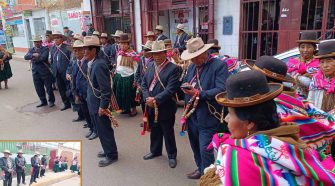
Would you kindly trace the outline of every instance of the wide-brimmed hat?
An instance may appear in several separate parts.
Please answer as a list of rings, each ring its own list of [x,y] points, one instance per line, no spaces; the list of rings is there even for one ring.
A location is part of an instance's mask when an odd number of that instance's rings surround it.
[[[152,48],[153,41],[148,41],[144,44],[146,45],[142,45],[142,49],[147,50],[151,50]]]
[[[165,45],[172,45],[172,40],[170,39],[165,39],[164,42]]]
[[[156,25],[155,30],[158,30],[163,31],[163,26],[161,25]]]
[[[74,42],[72,47],[75,48],[80,48],[84,47],[84,45],[83,41],[79,40],[77,40]]]
[[[18,150],[17,154],[23,154],[23,150]]]
[[[335,57],[335,41],[327,41],[325,42],[321,42],[323,43],[319,44],[318,49],[319,47],[319,51],[317,55],[317,56],[314,57],[320,59],[324,58]]]
[[[221,49],[221,46],[219,46],[218,41],[217,39],[211,39],[209,40],[208,40],[207,44],[213,44],[211,43],[215,44],[210,48],[214,48]]]
[[[84,42],[83,40],[84,46],[101,46],[100,43],[100,41],[98,37],[94,36],[87,36],[85,37],[84,38]]]
[[[112,34],[112,37],[120,37],[121,34],[123,34],[123,31],[119,30],[116,30],[115,34]]]
[[[42,41],[42,37],[40,35],[36,35],[32,37],[31,41],[35,42]]]
[[[59,31],[53,31],[52,34],[52,36],[60,36],[64,37],[64,35]]]
[[[185,27],[184,24],[178,24],[176,28],[184,31]]]
[[[52,31],[50,30],[46,30],[45,36],[46,35],[47,36],[51,36],[52,35]]]
[[[296,43],[308,43],[317,44],[321,42],[319,40],[318,42],[317,32],[313,32],[314,31],[310,32],[302,32],[300,36],[300,39],[296,41],[298,42]]]
[[[100,38],[108,38],[108,34],[106,33],[101,33]]]
[[[156,36],[155,35],[153,31],[152,31],[148,31],[146,35],[144,37]]]
[[[258,71],[254,70],[250,70],[248,71],[243,71],[236,74],[232,75],[227,79],[226,86],[226,92],[219,93],[215,98],[218,103],[223,106],[234,107],[246,107],[256,105],[273,99],[279,95],[283,90],[283,85],[279,83],[267,83],[267,79],[266,79],[265,75]]]
[[[84,37],[80,34],[73,34],[73,39],[75,40],[79,40],[83,41]]]
[[[35,155],[39,155],[41,154],[37,151],[35,151],[34,155],[37,156]]]
[[[100,32],[96,31],[95,31],[91,34],[93,35],[100,36]]]
[[[195,37],[197,38],[192,38],[188,41],[187,42],[187,47],[186,45],[187,50],[184,50],[182,54],[181,55],[181,59],[184,60],[188,60],[194,58],[198,56],[206,51],[214,45],[213,43],[211,44],[204,44],[203,40],[199,37]]]
[[[261,56],[261,57],[256,60],[257,61],[249,60],[245,60],[245,63],[252,69],[257,70],[261,72],[266,76],[283,82],[295,82],[294,78],[287,74],[288,68],[286,64],[282,61],[271,56]]]
[[[4,155],[5,153],[11,155],[12,155],[10,151],[6,149],[6,150],[3,151]]]
[[[129,43],[130,42],[130,38],[129,38],[128,34],[124,33],[120,35],[120,39],[119,42],[122,43]]]
[[[153,41],[152,45],[152,49],[151,49],[150,53],[154,53],[166,51],[167,50],[165,46],[164,41],[160,40],[158,41]]]

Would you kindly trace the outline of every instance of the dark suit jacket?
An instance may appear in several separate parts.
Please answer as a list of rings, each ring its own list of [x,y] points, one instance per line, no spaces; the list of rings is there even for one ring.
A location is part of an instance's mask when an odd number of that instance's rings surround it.
[[[144,56],[141,56],[140,61],[138,63],[137,69],[135,73],[135,81],[139,87],[140,85],[141,87],[143,77],[145,73],[144,72],[145,59]],[[153,61],[153,59],[152,59],[148,62],[147,66],[149,66]]]
[[[143,78],[142,83],[142,90],[144,101],[148,97],[154,97],[156,101],[159,111],[158,120],[168,120],[175,117],[176,110],[177,108],[175,100],[175,94],[180,86],[179,79],[179,73],[178,69],[176,65],[170,62],[166,65],[164,69],[160,72],[159,76],[163,84],[166,88],[164,89],[158,80],[153,90],[149,92],[149,87],[155,75],[155,71],[154,62],[149,65],[147,70]],[[154,108],[147,107],[148,111],[149,119],[153,119],[154,115]]]
[[[15,159],[16,171],[19,172],[24,172],[22,167],[25,167],[26,165],[26,161],[24,157],[18,157],[18,155]],[[21,161],[21,165],[20,163]]]
[[[158,39],[158,36],[156,40],[158,41],[161,40],[165,41],[163,40],[168,39],[165,35],[161,35]]]
[[[197,107],[195,111],[190,117],[195,117],[198,122],[199,127],[206,128],[210,128],[216,125],[220,124],[220,121],[213,116],[210,112],[206,103],[207,101],[214,106],[217,112],[221,113],[222,106],[221,106],[216,102],[215,97],[218,93],[225,91],[225,87],[226,81],[228,77],[228,71],[226,63],[222,63],[218,58],[213,58],[208,61],[203,65],[203,69],[200,75],[200,83],[203,90],[200,93],[199,97],[200,99]],[[188,69],[185,77],[184,82],[190,82],[196,74],[196,66],[193,64],[191,64]],[[190,100],[191,96],[185,94],[185,104]]]
[[[88,82],[86,78],[87,76],[87,72],[88,68],[87,63],[89,63],[85,59],[82,63],[81,70],[83,71],[80,71],[78,61],[76,61],[73,67],[73,77],[72,81],[73,87],[73,93],[78,96],[82,99],[86,99],[87,95]]]
[[[112,47],[115,45],[107,44],[106,46],[102,46],[102,47],[99,53],[99,57],[100,59],[104,59],[108,65],[109,69],[113,63],[114,65],[115,60],[115,56],[116,52],[115,47]],[[102,49],[103,47],[103,51]]]
[[[63,51],[62,52],[58,51],[57,47],[56,45],[52,46],[51,51],[51,63],[54,75],[55,75],[58,73],[65,77],[67,69],[70,63],[71,56],[71,52],[66,44],[62,44],[59,50]]]
[[[41,164],[45,166],[47,165],[47,159],[42,157],[41,160]]]
[[[35,161],[35,157],[34,155],[31,159],[31,165],[34,169],[38,169],[39,167],[39,162],[37,161]]]
[[[1,157],[3,158],[0,158],[0,165],[1,169],[5,172],[6,175],[10,174],[8,165],[7,164],[7,159],[5,157]],[[15,163],[13,159],[9,157],[12,164],[12,168],[14,171],[15,167]]]
[[[94,90],[96,95],[99,97],[101,96],[101,99],[97,98],[93,93],[92,87],[88,85],[87,94],[87,101],[90,113],[93,114],[97,114],[98,112],[99,107],[106,109],[109,106],[111,98],[111,84],[110,73],[107,65],[104,60],[97,58],[96,58],[92,64],[91,68],[89,71],[89,77],[93,87],[99,91]]]
[[[31,60],[32,62],[32,71],[33,75],[39,75],[44,76],[51,75],[50,69],[51,70],[50,64],[48,61],[49,55],[49,51],[48,47],[46,47],[42,46],[39,50],[35,47],[31,48],[28,52],[24,57],[25,60]],[[36,58],[34,56],[33,58],[33,53],[39,53],[40,56]]]
[[[178,48],[178,49],[180,53],[181,54],[186,48],[186,43],[187,35],[189,35],[185,32],[183,32],[183,33],[179,39],[178,41],[178,34],[176,37],[174,45],[173,49],[174,48]]]

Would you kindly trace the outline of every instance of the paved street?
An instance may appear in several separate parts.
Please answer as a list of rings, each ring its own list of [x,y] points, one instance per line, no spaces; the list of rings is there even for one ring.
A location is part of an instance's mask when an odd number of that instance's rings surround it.
[[[12,69],[14,76],[9,81],[9,90],[4,89],[0,90],[0,136],[2,140],[82,140],[83,154],[82,170],[83,186],[137,185],[172,185],[176,186],[183,185],[196,185],[197,182],[186,178],[185,174],[194,170],[195,166],[193,162],[193,158],[187,137],[180,137],[178,134],[180,127],[176,124],[176,135],[178,151],[178,166],[174,169],[169,168],[166,154],[163,150],[163,156],[153,160],[143,161],[142,156],[149,152],[149,133],[144,136],[140,135],[141,128],[139,126],[142,117],[141,114],[133,118],[129,118],[125,116],[118,117],[120,127],[115,130],[119,153],[119,161],[112,165],[104,168],[99,168],[98,163],[99,159],[96,156],[97,152],[101,150],[101,146],[99,140],[89,141],[83,137],[88,131],[82,128],[82,123],[72,123],[71,120],[76,116],[70,109],[63,112],[58,110],[61,106],[58,92],[56,92],[56,107],[50,109],[47,107],[39,109],[35,108],[39,101],[33,86],[31,72],[27,71],[29,63],[25,62],[11,61]],[[177,116],[182,115],[180,109]],[[137,109],[141,113],[140,108]]]

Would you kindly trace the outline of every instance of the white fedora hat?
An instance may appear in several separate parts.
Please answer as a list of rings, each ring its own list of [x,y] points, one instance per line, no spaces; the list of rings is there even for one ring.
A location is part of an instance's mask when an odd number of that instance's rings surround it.
[[[158,30],[164,31],[163,30],[163,26],[161,25],[157,25],[155,29]]]
[[[100,32],[96,31],[95,31],[91,34],[93,35],[100,36]]]
[[[154,53],[166,51],[167,49],[165,47],[164,41],[160,40],[158,41],[153,41],[152,46],[150,53]]]
[[[187,41],[187,47],[186,45],[187,50],[184,50],[182,54],[181,55],[181,59],[184,60],[188,60],[196,57],[203,53],[209,49],[214,45],[214,43],[208,44],[204,44],[203,40],[199,37],[195,37],[197,38],[191,38],[191,39]]]
[[[100,43],[99,38],[95,36],[87,36],[85,37],[84,38],[84,46],[101,46]]]
[[[59,31],[53,31],[52,34],[54,36],[59,35],[64,37],[64,35]]]
[[[30,40],[34,42],[41,41],[42,41],[42,37],[40,35],[36,35]]]
[[[146,35],[144,37],[156,36],[155,35],[153,31],[152,31],[148,31]]]
[[[76,40],[73,44],[73,48],[79,48],[84,47],[84,44],[82,40]]]
[[[121,34],[123,34],[123,31],[119,30],[116,30],[115,34],[112,35],[112,37],[120,37]]]
[[[147,49],[151,50],[152,48],[153,41],[148,41],[144,44],[146,45],[142,45],[143,49]]]
[[[185,26],[184,28],[184,24],[178,24],[177,27],[177,29],[183,30],[184,32]]]
[[[11,155],[12,155],[10,151],[6,149],[6,150],[3,151],[4,155],[5,153]]]
[[[78,40],[84,41],[83,40],[83,36],[80,34],[73,34],[73,39]]]
[[[101,33],[100,38],[108,38],[108,34],[106,33]]]

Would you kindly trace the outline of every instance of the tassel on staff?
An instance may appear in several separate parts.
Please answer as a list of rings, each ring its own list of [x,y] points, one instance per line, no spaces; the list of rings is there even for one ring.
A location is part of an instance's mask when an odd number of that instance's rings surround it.
[[[145,132],[150,130],[149,127],[147,113],[147,105],[145,105],[145,108],[143,116],[143,128],[141,132],[142,137],[144,134],[145,136]]]
[[[136,90],[135,102],[140,103],[140,89],[138,86]]]

